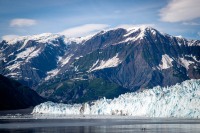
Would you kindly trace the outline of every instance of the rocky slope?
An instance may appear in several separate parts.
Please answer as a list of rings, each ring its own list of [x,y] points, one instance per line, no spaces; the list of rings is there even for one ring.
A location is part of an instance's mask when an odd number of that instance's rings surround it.
[[[100,32],[92,36],[81,38],[67,38],[60,35],[46,34],[19,38],[8,42],[4,41],[0,44],[1,56],[1,74],[14,78],[27,85],[33,88],[43,96],[57,101],[68,102],[80,102],[97,99],[98,97],[109,96],[113,97],[122,93],[129,91],[136,91],[141,90],[144,88],[150,88],[158,85],[163,86],[173,85],[188,79],[200,79],[200,40],[188,40],[184,38],[176,37],[160,32],[153,28],[149,27],[134,27],[129,29],[120,28],[107,31]],[[91,95],[91,89],[95,95]]]
[[[20,109],[31,107],[35,107],[34,106],[41,103],[45,101],[45,99],[41,97],[33,90],[13,80],[7,78],[1,75],[0,76],[0,110]]]

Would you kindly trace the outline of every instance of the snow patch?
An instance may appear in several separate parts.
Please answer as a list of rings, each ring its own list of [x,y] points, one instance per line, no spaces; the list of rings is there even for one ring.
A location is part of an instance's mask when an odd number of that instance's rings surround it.
[[[35,52],[33,51],[37,48],[35,47],[31,47],[29,48],[25,48],[27,49],[23,51],[16,55],[17,56],[16,59],[21,59],[19,58],[23,59],[27,58],[32,52]]]
[[[20,66],[22,62],[20,61],[16,62],[15,60],[14,64],[7,66],[6,68],[12,71],[16,69],[20,69]]]
[[[45,80],[48,80],[53,77],[57,75],[59,71],[58,69],[54,69],[52,70],[47,72],[47,78],[46,76]]]
[[[77,60],[83,57],[84,56],[80,56],[78,57],[74,58]]]
[[[166,54],[164,54],[163,56],[162,54],[161,64],[159,64],[159,68],[162,70],[163,69],[167,69],[173,66],[172,63],[173,59],[171,58]]]
[[[36,47],[31,47],[27,48],[23,51],[21,53],[17,54],[15,60],[20,59],[26,59],[26,61],[27,63],[30,59],[39,55],[40,49],[37,49],[36,51]]]
[[[90,71],[98,70],[106,68],[115,67],[117,67],[121,62],[122,61],[118,58],[118,54],[115,55],[115,56],[105,61],[103,60],[99,61],[94,63],[92,67],[91,66]],[[96,66],[96,64],[97,63],[100,65]],[[94,67],[95,66],[97,67]]]
[[[36,49],[38,50],[35,50],[29,54],[29,55],[26,60],[26,62],[27,62],[34,57],[37,57],[39,55],[40,49]]]
[[[91,72],[96,66],[99,62],[99,58],[92,66],[89,70],[88,72]]]
[[[181,39],[184,37],[181,35],[177,35],[179,36],[174,36]]]
[[[18,77],[19,79],[20,73],[18,72],[11,72],[11,73],[4,75],[7,77],[14,77],[12,78]]]
[[[69,56],[65,58],[60,58],[59,60],[59,64],[60,62],[61,66],[63,66],[68,63],[71,58],[73,55],[72,53],[70,56],[69,54]]]
[[[189,65],[194,63],[194,62],[187,60],[184,58],[179,58],[179,63],[188,70],[189,69]]]
[[[104,98],[90,103],[76,104],[70,105],[72,104],[58,104],[51,102],[46,102],[36,106],[33,110],[32,114],[40,114],[71,115],[123,115],[139,117],[163,117],[192,118],[200,118],[200,80],[189,80],[179,84],[169,87],[163,87],[158,86],[153,88],[149,90],[145,90],[142,92],[138,92],[128,93],[121,95],[117,98],[112,99],[108,99]]]
[[[191,55],[184,55],[187,57],[191,57],[195,62],[199,62],[200,64],[200,60],[197,59],[195,55],[194,57],[191,53]]]
[[[151,30],[151,33],[154,35],[156,35],[156,31],[155,30]]]
[[[25,47],[27,44],[29,40],[25,40],[23,44],[20,49],[16,50],[19,51],[24,48],[25,48]]]
[[[192,40],[188,42],[188,46],[200,46],[200,41],[198,40]]]

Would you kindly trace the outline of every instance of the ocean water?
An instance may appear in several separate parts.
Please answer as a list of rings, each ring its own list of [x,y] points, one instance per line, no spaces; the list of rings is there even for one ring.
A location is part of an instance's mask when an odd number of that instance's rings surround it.
[[[0,122],[0,133],[54,133],[52,132],[61,133],[108,133],[106,132],[113,133],[130,133],[128,132],[135,133],[189,133],[199,133],[200,131],[200,120],[176,119],[1,119]]]
[[[64,116],[50,115],[52,116],[44,115],[31,115],[32,109],[24,109],[26,110],[4,111],[0,111],[0,133],[200,133],[200,119],[188,119],[166,118],[136,118],[128,116]]]

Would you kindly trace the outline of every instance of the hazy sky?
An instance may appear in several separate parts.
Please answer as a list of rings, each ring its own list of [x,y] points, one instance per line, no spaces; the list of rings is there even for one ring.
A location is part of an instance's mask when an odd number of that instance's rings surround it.
[[[55,33],[62,33],[68,36],[82,36],[96,32],[100,30],[105,29],[116,27],[124,25],[149,25],[163,32],[173,35],[181,35],[184,37],[192,39],[200,39],[200,0],[0,0],[0,38],[9,38],[17,36],[39,34],[48,32]]]

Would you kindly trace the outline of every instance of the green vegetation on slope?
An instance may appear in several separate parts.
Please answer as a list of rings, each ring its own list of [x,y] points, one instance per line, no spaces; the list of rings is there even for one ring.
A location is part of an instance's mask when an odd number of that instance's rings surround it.
[[[101,78],[94,78],[96,79],[84,80],[67,80],[64,82],[60,83],[56,83],[50,86],[43,85],[37,90],[39,93],[42,92],[46,92],[45,96],[47,96],[51,99],[56,99],[56,101],[58,101],[66,103],[79,103],[86,102],[94,100],[96,100],[99,98],[105,97],[108,98],[113,98],[118,96],[123,93],[127,92],[128,91],[124,88],[116,84],[105,80]],[[54,93],[49,93],[50,91],[50,90]]]

